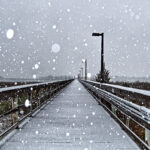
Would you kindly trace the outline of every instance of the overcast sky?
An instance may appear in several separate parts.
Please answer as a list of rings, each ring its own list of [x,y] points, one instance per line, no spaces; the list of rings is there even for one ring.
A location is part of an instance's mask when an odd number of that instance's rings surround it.
[[[100,37],[91,37],[92,32],[104,32],[105,36],[105,60],[106,68],[110,70],[112,76],[118,75],[119,76],[150,76],[150,0],[0,0],[0,76],[7,77],[18,77],[31,78],[37,76],[37,77],[51,75],[67,75],[71,74],[74,75],[78,74],[80,67],[83,65],[81,61],[84,57],[88,59],[88,72],[94,75],[100,70]]]

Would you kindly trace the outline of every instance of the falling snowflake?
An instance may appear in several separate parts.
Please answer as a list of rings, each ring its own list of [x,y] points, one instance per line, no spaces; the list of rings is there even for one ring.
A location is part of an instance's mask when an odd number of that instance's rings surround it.
[[[30,101],[27,99],[26,99],[24,105],[26,106],[24,107],[28,107],[31,106]]]
[[[92,112],[92,115],[95,115],[95,112]]]
[[[17,23],[13,22],[13,26],[16,26],[16,24]]]
[[[68,132],[67,131],[66,136],[70,136],[70,133]]]
[[[68,9],[67,8],[67,12],[70,12],[72,10]]]
[[[48,6],[51,7],[51,2],[48,2]]]
[[[74,113],[73,118],[76,118],[76,115]]]
[[[22,114],[23,116],[24,112],[23,110],[22,110],[20,110],[20,114]]]
[[[87,116],[84,118],[88,119],[90,117]]]
[[[88,73],[87,76],[89,78],[91,78],[91,73]]]
[[[24,61],[22,59],[21,63],[24,64]]]
[[[8,29],[6,33],[6,35],[8,39],[12,39],[14,36],[14,30],[12,29]]]
[[[34,73],[32,77],[34,78],[32,79],[34,79],[38,78],[37,77]]]
[[[35,64],[34,67],[36,69],[40,68],[39,67],[39,64]]]
[[[55,28],[58,26],[54,25],[52,27],[53,29],[57,29]]]
[[[90,123],[92,127],[93,123],[93,122]]]
[[[60,50],[60,45],[56,43],[52,45],[51,52],[56,53],[58,53]]]

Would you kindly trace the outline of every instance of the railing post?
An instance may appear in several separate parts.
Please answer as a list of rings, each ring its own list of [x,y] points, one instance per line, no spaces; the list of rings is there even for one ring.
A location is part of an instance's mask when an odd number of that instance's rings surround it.
[[[111,103],[111,108],[112,112],[116,115],[116,112],[117,108],[112,104]]]
[[[145,139],[146,143],[150,146],[150,131],[147,129],[145,129]]]
[[[12,109],[19,107],[18,106],[18,95],[16,95],[15,98],[12,98]],[[18,111],[17,111],[13,113],[12,116],[12,121],[14,125],[18,120]]]
[[[32,112],[32,108],[33,110],[32,105],[32,90],[30,90],[28,94],[29,100],[31,105],[30,106],[30,112]]]
[[[48,88],[48,98],[49,100],[51,96],[50,93],[50,85]]]
[[[126,122],[125,123],[128,128],[130,125],[130,118],[128,117],[126,117]]]
[[[40,106],[41,102],[40,102],[42,91],[41,93],[41,89],[39,89],[38,92],[38,106]]]

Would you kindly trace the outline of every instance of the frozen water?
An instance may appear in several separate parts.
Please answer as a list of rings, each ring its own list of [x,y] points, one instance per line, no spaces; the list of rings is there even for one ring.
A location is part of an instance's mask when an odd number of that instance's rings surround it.
[[[24,64],[24,61],[22,59],[21,63]]]
[[[33,74],[33,79],[36,79],[37,78],[36,74]]]
[[[43,109],[32,119],[29,122],[22,130],[17,132],[0,150],[18,150],[22,149],[27,150],[40,150],[42,149],[47,150],[51,149],[58,150],[75,150],[73,149],[82,150],[86,149],[93,150],[100,150],[98,149],[107,150],[114,150],[119,149],[117,150],[125,149],[123,150],[132,149],[140,150],[137,146],[122,129],[111,117],[93,98],[86,90],[78,81],[74,81],[74,82],[64,89],[63,93],[61,93],[55,97],[53,102],[50,103]],[[76,112],[78,109],[78,116],[75,118],[72,117]],[[56,113],[56,109],[60,108],[60,113]],[[85,116],[89,116],[88,120],[85,119]],[[92,115],[92,112],[96,112],[95,115]],[[87,107],[84,107],[85,102],[87,105]],[[78,90],[78,87],[80,87],[81,91]],[[77,104],[79,104],[77,108]],[[23,143],[20,142],[23,141]]]
[[[67,131],[66,136],[70,136],[70,133],[68,132]]]
[[[56,43],[52,45],[52,47],[51,51],[54,53],[58,53],[60,50],[60,45]]]
[[[39,133],[39,131],[35,131],[35,134],[38,135]]]
[[[89,78],[91,78],[91,73],[88,73],[87,76]]]
[[[56,25],[53,25],[52,28],[55,29],[56,29]]]
[[[12,39],[14,36],[14,30],[12,29],[8,29],[6,33],[6,35],[8,39]]]
[[[36,69],[40,68],[39,67],[39,64],[35,64],[34,67]]]
[[[26,99],[24,105],[26,106],[24,107],[28,107],[31,106],[30,101],[27,99]]]

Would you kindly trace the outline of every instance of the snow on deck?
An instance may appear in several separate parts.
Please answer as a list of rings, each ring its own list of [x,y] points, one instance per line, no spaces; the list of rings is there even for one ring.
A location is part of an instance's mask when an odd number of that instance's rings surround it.
[[[94,99],[79,82],[75,80],[70,85],[65,88],[63,92],[55,97],[53,102],[52,101],[36,116],[32,119],[7,142],[2,148],[2,150],[62,150],[128,150],[130,149],[135,150],[139,150],[138,146],[134,143],[131,139],[121,128],[110,116]]]

